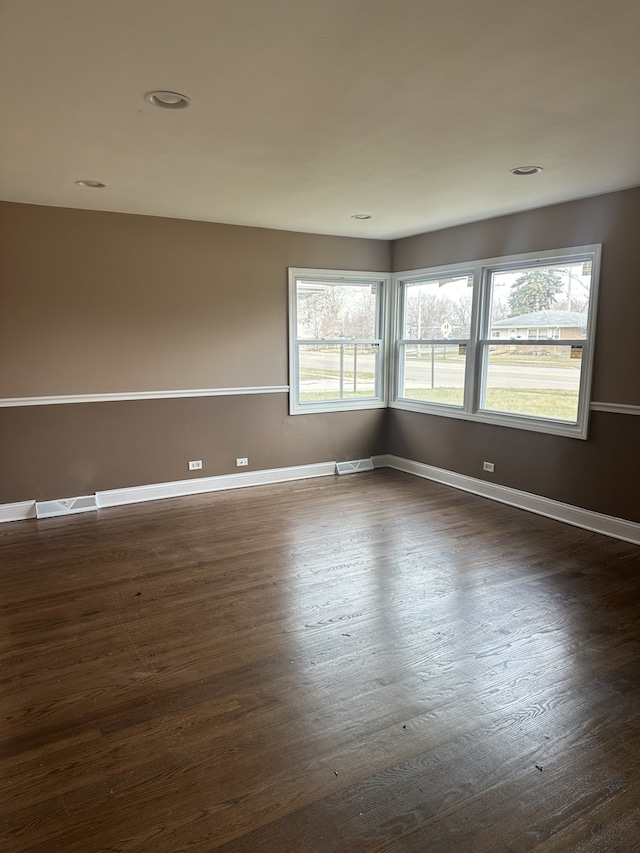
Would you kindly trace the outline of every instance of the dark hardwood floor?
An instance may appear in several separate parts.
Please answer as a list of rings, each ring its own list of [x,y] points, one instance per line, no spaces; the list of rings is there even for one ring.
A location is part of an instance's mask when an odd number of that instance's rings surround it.
[[[65,518],[0,526],[0,850],[4,853],[267,853],[394,853],[610,851],[640,851],[640,549],[401,473],[382,471],[164,501]]]

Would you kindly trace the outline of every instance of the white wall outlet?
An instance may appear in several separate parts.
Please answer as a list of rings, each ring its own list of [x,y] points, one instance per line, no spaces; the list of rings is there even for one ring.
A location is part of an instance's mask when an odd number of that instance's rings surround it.
[[[196,460],[192,461],[188,461],[188,470],[192,471],[193,470],[199,470],[203,468],[203,465],[202,460]]]
[[[248,466],[248,457],[241,457],[236,459],[236,466],[239,467]]]
[[[483,463],[483,470],[487,472],[493,473],[494,471],[494,463],[485,461]]]

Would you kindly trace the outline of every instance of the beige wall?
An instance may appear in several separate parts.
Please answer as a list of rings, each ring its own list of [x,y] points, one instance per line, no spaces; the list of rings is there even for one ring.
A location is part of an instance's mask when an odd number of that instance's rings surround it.
[[[604,243],[593,394],[596,401],[640,405],[640,377],[637,335],[640,299],[637,270],[637,231],[640,220],[640,188],[386,243],[155,218],[0,203],[0,397],[28,396],[287,384],[287,266],[375,270],[402,269],[597,242]],[[189,478],[187,459],[204,459],[203,476],[233,472],[236,456],[249,456],[251,470],[359,457],[388,452],[482,479],[483,460],[497,464],[491,481],[640,522],[640,500],[638,496],[640,419],[635,416],[593,412],[588,442],[389,409],[289,417],[286,394],[265,395],[0,408],[0,503],[72,496],[106,489]]]
[[[383,241],[331,237],[140,216],[0,203],[0,233],[2,237],[2,309],[0,313],[0,397],[233,387],[287,384],[287,266],[375,270],[389,268],[389,244]]]
[[[384,452],[386,445],[385,410],[289,417],[286,393],[250,396],[91,403],[0,409],[0,504],[23,500],[41,500],[91,494],[95,491],[237,472],[234,459],[239,456],[249,456],[250,471],[335,460],[362,458]],[[187,460],[203,459],[203,471],[187,472]]]
[[[603,243],[592,399],[599,402],[640,405],[640,360],[637,329],[640,312],[638,229],[640,222],[640,188],[508,216],[396,241],[393,247],[393,267],[396,271],[511,254],[595,243]],[[607,514],[640,522],[640,416],[593,412],[588,442],[572,439],[390,409],[388,413],[388,449],[390,453]],[[495,475],[483,474],[482,461],[494,461]]]
[[[158,218],[0,203],[0,292],[0,398],[288,384],[287,303],[287,266],[389,270],[390,250],[388,242],[293,233]],[[286,393],[265,395],[0,408],[0,503],[80,495],[104,489],[190,478],[185,465],[189,459],[203,459],[205,477],[235,471],[236,456],[249,456],[249,470],[363,457],[385,451],[385,410],[290,418]]]

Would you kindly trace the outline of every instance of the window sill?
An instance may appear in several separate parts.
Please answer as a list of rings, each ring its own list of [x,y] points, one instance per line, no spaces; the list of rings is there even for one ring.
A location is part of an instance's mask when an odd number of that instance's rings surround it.
[[[588,424],[586,416],[583,424],[574,422],[552,421],[530,417],[495,413],[485,411],[469,412],[453,406],[435,406],[409,400],[399,399],[389,403],[389,407],[402,410],[431,415],[511,428],[585,440],[588,436]]]
[[[347,401],[343,404],[338,404],[334,401],[323,403],[319,402],[315,403],[291,405],[289,415],[299,415],[325,413],[365,410],[387,408],[387,403],[378,399],[370,399],[359,402],[351,401]]]

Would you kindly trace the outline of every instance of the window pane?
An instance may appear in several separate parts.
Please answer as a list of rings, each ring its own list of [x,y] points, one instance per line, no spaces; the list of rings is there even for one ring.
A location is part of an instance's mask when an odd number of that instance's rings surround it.
[[[297,280],[297,338],[302,339],[366,339],[377,338],[377,305],[379,286],[371,283],[361,284],[333,284],[329,282],[320,282]]]
[[[577,422],[580,378],[582,362],[581,348],[549,344],[544,341],[531,342],[523,345],[494,345],[484,348],[487,360],[486,371],[484,410],[574,422]]]
[[[406,339],[440,340],[449,338],[456,339],[468,339],[470,334],[473,286],[473,277],[467,274],[456,277],[430,279],[423,281],[406,283],[402,337]]]
[[[440,344],[404,344],[403,348],[404,358],[404,384],[399,396],[408,399],[459,406],[463,406],[466,351],[464,346]]]
[[[507,337],[512,340],[526,340],[537,335],[537,339],[577,339],[586,337],[587,319],[591,286],[591,261],[559,265],[495,271],[491,273],[491,303],[489,337]]]
[[[376,398],[376,379],[378,356],[378,345],[356,345],[347,343],[343,345],[299,345],[299,399],[301,403],[315,401],[335,401],[362,398]]]

